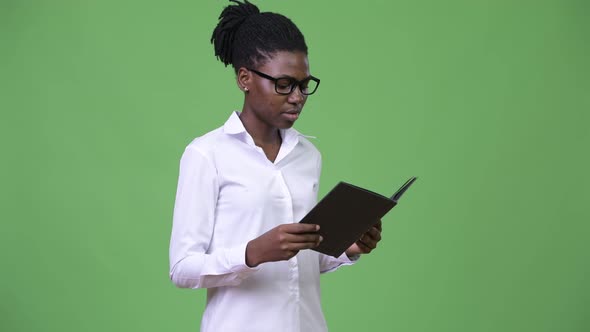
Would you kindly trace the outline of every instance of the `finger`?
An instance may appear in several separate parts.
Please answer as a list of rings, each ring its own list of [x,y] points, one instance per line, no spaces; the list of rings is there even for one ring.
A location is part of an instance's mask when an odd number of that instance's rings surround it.
[[[321,235],[317,233],[305,233],[295,234],[287,233],[285,236],[285,240],[288,242],[294,243],[313,242],[320,242],[322,239]]]
[[[286,252],[286,257],[285,257],[287,260],[290,259],[298,254],[299,250],[290,250]]]
[[[319,229],[319,225],[313,224],[298,223],[294,223],[292,224],[286,224],[282,225],[284,228],[285,232],[293,234],[306,233],[310,233],[317,232]]]
[[[363,241],[359,239],[356,243],[362,251],[366,253],[371,252],[372,248],[366,243]]]
[[[298,251],[299,250],[290,251],[292,250],[284,250],[271,261],[273,261],[288,260],[297,255]]]
[[[292,251],[296,251],[315,248],[319,245],[319,241],[317,242],[308,242],[294,243],[290,243],[288,246],[288,250]]]
[[[380,241],[381,239],[381,231],[376,228],[377,227],[372,227],[369,231],[364,234],[369,236],[376,241]]]
[[[364,234],[359,240],[366,246],[372,249],[375,249],[377,245],[377,241],[368,235],[366,234]]]
[[[380,220],[379,219],[378,223],[377,223],[373,226],[375,227],[380,231],[382,231],[382,221]]]

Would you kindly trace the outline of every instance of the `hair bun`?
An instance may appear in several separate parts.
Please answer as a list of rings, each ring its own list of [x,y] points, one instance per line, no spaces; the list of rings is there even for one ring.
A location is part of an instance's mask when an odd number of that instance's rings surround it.
[[[236,32],[246,19],[251,16],[259,14],[260,12],[257,6],[251,3],[247,0],[243,2],[236,0],[230,0],[230,2],[234,2],[236,5],[229,5],[224,8],[219,17],[219,21],[213,32],[211,39],[211,43],[213,43],[216,57],[226,65],[224,66],[230,65],[232,60],[233,46]]]

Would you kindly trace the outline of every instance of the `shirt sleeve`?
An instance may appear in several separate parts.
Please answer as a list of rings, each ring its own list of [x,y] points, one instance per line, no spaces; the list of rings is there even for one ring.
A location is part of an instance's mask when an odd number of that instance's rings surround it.
[[[320,254],[319,260],[320,266],[320,273],[325,273],[332,272],[336,270],[342,266],[351,265],[357,262],[361,255],[356,255],[349,258],[344,252],[340,257],[336,258],[335,257],[323,254]]]
[[[245,278],[258,269],[247,267],[245,260],[247,242],[233,248],[227,248],[208,253],[209,246],[213,234],[215,219],[215,209],[219,191],[217,171],[211,160],[198,150],[189,146],[185,151],[181,159],[179,176],[174,211],[169,253],[170,259],[170,278],[175,285],[182,288],[207,288],[238,285]]]

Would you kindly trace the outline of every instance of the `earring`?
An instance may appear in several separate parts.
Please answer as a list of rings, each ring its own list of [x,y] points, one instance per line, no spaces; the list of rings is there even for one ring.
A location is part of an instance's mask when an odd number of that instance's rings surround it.
[[[244,91],[248,92],[250,90],[246,87],[244,87]]]

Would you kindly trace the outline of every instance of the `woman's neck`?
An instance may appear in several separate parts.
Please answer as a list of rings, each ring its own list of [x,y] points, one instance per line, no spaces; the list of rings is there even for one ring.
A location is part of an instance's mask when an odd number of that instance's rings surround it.
[[[240,114],[240,118],[246,130],[252,137],[256,145],[261,147],[270,146],[281,146],[282,140],[279,129],[270,126],[263,122],[259,120],[253,112],[243,111]]]

